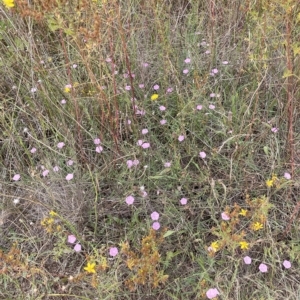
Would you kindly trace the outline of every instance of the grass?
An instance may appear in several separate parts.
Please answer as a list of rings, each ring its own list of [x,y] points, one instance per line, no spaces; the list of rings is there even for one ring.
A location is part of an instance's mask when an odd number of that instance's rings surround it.
[[[299,56],[299,4],[292,0],[288,4],[275,1],[161,1],[38,1],[4,0],[1,6],[0,31],[0,94],[0,163],[1,167],[0,244],[1,299],[257,299],[298,299],[300,295],[298,269],[300,260],[298,211],[299,207],[298,137]]]

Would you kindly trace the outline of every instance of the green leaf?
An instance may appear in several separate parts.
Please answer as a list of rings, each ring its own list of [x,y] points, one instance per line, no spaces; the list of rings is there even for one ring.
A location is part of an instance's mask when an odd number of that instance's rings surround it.
[[[172,230],[168,230],[164,235],[164,239],[165,238],[173,234],[174,233],[176,232]]]
[[[47,21],[49,29],[53,32],[61,28],[62,27],[58,24],[57,20],[56,20],[53,18],[49,18]]]
[[[292,76],[293,74],[290,70],[286,69],[284,72],[283,76],[282,77],[282,78],[286,78]]]

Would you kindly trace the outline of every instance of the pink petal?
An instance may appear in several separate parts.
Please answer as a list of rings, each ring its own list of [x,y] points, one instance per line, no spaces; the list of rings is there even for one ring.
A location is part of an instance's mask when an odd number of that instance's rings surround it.
[[[95,138],[94,140],[94,144],[97,145],[98,145],[102,142],[101,141],[99,138]]]
[[[66,177],[67,182],[68,181],[72,179],[73,179],[73,174],[68,174]]]
[[[268,266],[262,263],[259,265],[259,268],[260,272],[264,273],[268,271]]]
[[[77,243],[74,247],[74,249],[76,252],[80,252],[82,248],[81,245]]]
[[[199,155],[203,160],[206,156],[206,153],[203,151],[199,153]]]
[[[187,203],[187,199],[185,198],[181,198],[180,202],[182,205],[186,205]]]
[[[72,243],[71,244],[75,243],[76,239],[77,238],[73,235],[68,235],[68,243]]]
[[[113,257],[117,255],[118,253],[119,252],[117,247],[111,247],[109,251],[109,255]]]
[[[135,199],[134,198],[131,194],[130,196],[127,196],[125,200],[128,205],[132,205],[133,204]]]
[[[159,222],[155,222],[152,224],[152,228],[155,230],[158,230],[160,227],[160,223]]]
[[[59,142],[57,145],[58,148],[60,149],[64,147],[65,145],[65,143],[63,142]]]
[[[49,174],[49,170],[44,170],[42,173],[43,177],[45,177]]]
[[[150,147],[150,143],[143,143],[142,146],[143,149],[146,149]]]
[[[128,168],[131,168],[133,165],[133,161],[131,160],[127,160],[127,162],[126,163]]]
[[[283,265],[286,269],[292,268],[291,267],[291,262],[287,260],[284,260]]]
[[[247,256],[246,255],[243,259],[245,264],[249,265],[249,263],[250,265],[252,261],[251,257]]]
[[[21,178],[20,174],[15,174],[12,179],[15,181],[21,180],[19,179]]]
[[[152,220],[157,221],[159,218],[159,212],[158,214],[155,210],[152,214],[151,212],[151,218]]]
[[[222,212],[221,216],[223,220],[227,221],[231,219],[230,218],[227,214],[226,212]]]
[[[181,142],[186,138],[182,135],[181,134],[178,138],[178,141]]]
[[[220,294],[218,290],[215,288],[211,288],[213,289],[209,289],[206,293],[206,295],[208,299],[212,299],[216,297]]]
[[[95,150],[97,153],[101,153],[103,151],[103,147],[101,146],[97,146]]]

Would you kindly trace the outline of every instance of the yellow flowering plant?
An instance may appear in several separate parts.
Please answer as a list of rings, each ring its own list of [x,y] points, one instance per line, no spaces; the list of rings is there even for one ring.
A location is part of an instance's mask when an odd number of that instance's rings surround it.
[[[14,1],[15,0],[3,0],[3,4],[7,7],[5,8],[9,8],[9,9],[14,7],[15,6]]]

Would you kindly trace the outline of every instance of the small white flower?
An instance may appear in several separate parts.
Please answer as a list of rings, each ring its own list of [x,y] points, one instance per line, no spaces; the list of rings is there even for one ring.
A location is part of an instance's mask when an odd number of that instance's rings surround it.
[[[13,201],[14,204],[16,205],[20,203],[20,199],[19,198],[15,198]]]

